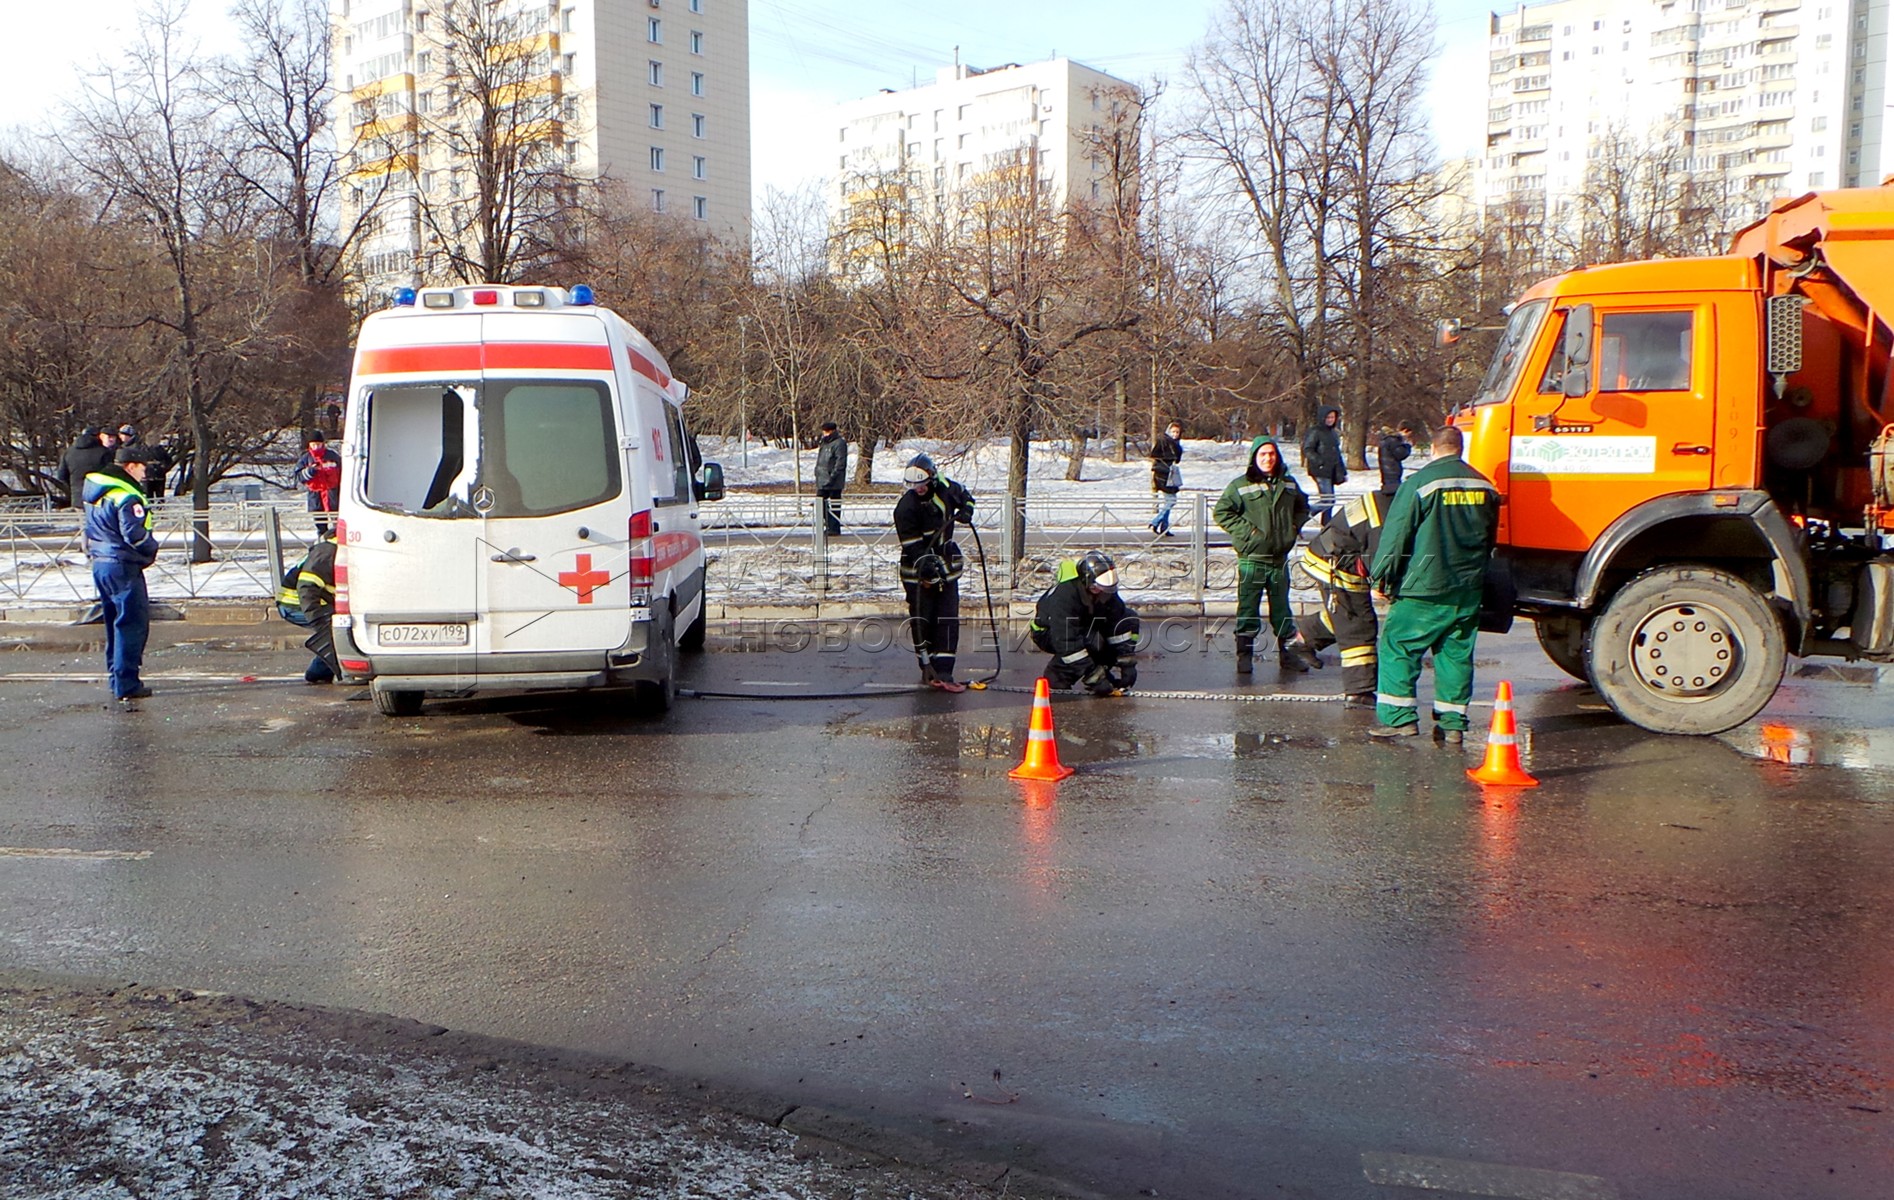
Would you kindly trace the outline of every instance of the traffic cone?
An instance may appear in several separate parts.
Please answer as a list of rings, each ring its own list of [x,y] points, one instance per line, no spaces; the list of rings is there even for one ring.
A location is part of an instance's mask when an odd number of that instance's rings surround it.
[[[1523,787],[1537,787],[1539,782],[1524,770],[1519,756],[1510,682],[1499,682],[1484,764],[1467,772],[1470,778],[1486,786]]]
[[[1030,718],[1027,745],[1022,763],[1008,774],[1010,778],[1056,782],[1076,772],[1059,761],[1055,739],[1048,681],[1042,677],[1037,680]]]

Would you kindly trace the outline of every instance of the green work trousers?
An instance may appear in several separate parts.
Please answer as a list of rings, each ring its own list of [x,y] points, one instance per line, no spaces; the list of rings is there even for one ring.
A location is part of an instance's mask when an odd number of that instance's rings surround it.
[[[1262,629],[1260,614],[1263,597],[1267,595],[1270,624],[1279,639],[1285,642],[1295,635],[1295,619],[1290,607],[1287,568],[1283,557],[1268,560],[1239,558],[1235,634],[1239,637],[1255,637]]]
[[[1405,726],[1419,722],[1416,687],[1424,654],[1434,655],[1434,682],[1433,715],[1436,725],[1443,730],[1465,730],[1468,726],[1468,707],[1472,693],[1473,662],[1481,592],[1477,589],[1437,596],[1400,598],[1393,603],[1381,632],[1378,657],[1377,718],[1386,726]]]

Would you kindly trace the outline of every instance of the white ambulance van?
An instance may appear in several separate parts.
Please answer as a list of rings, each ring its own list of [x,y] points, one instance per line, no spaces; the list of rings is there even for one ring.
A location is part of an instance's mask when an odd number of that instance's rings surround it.
[[[345,680],[368,681],[380,712],[413,716],[429,693],[628,687],[644,709],[664,709],[672,700],[677,650],[701,648],[705,631],[705,562],[698,503],[722,497],[722,469],[699,462],[681,412],[687,392],[649,341],[624,319],[595,304],[589,288],[478,285],[404,290],[393,308],[367,316],[360,330],[344,415],[335,637]]]

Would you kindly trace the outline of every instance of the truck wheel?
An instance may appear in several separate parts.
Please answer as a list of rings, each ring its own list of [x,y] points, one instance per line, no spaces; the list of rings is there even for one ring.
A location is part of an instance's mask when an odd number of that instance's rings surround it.
[[[661,681],[638,681],[633,686],[633,706],[640,715],[660,716],[670,710],[675,696],[675,681],[668,673]]]
[[[1786,636],[1776,613],[1755,589],[1729,572],[1702,566],[1669,566],[1645,572],[1615,594],[1589,631],[1585,652],[1593,686],[1623,719],[1652,732],[1697,735],[1714,734],[1742,724],[1762,709],[1779,686],[1786,664]]]
[[[377,689],[370,690],[377,712],[387,716],[413,716],[419,714],[423,705],[424,693],[419,691],[391,690]]]
[[[1576,679],[1589,682],[1585,661],[1585,640],[1591,620],[1585,617],[1561,615],[1539,615],[1534,618],[1535,628],[1540,645],[1552,663]]]

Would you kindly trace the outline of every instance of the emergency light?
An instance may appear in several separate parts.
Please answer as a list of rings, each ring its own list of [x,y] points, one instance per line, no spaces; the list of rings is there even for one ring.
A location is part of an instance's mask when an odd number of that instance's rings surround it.
[[[416,300],[416,290],[411,287],[402,287],[395,290],[393,301],[395,306],[410,307],[414,305]]]
[[[594,292],[590,285],[580,284],[572,288],[570,294],[570,304],[584,306],[595,304],[595,297]]]
[[[454,306],[455,300],[454,294],[450,291],[429,291],[422,296],[422,303],[424,307],[433,309],[450,308]]]

